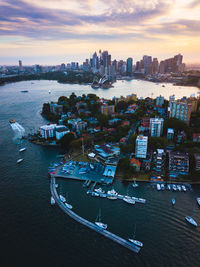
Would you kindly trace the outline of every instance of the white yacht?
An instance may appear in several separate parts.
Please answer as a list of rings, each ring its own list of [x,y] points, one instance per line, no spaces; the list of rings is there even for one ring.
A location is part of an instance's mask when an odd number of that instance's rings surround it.
[[[22,158],[20,159],[18,159],[17,162],[18,164],[22,162],[24,159]]]
[[[55,200],[51,195],[51,205],[54,205],[55,204]]]
[[[137,246],[142,247],[143,247],[143,243],[137,240],[133,239],[128,239],[130,242]],[[136,224],[135,227],[133,238],[135,238],[136,232]]]
[[[63,202],[67,201],[66,200],[66,198],[61,195],[59,195],[60,200]]]
[[[155,185],[157,186],[157,190],[160,191],[161,189],[161,188],[160,184]]]
[[[99,209],[99,213],[95,221],[95,224],[99,227],[105,230],[106,228],[107,230],[107,224],[102,223],[101,220],[101,209]]]
[[[200,197],[196,199],[199,206],[200,204]]]
[[[171,199],[172,205],[175,205],[175,198],[173,198]]]
[[[107,194],[110,195],[106,197],[109,199],[117,199],[118,195],[118,193],[113,189],[107,192]]]
[[[198,226],[198,225],[195,220],[191,217],[190,216],[186,216],[185,219],[191,224],[196,227]]]
[[[26,150],[26,148],[24,147],[20,149],[19,152],[22,152]]]

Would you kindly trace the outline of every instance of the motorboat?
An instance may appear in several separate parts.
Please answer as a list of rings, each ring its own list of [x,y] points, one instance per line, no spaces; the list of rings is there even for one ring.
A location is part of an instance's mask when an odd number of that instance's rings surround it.
[[[63,202],[67,201],[66,200],[66,198],[61,195],[59,195],[60,200]]]
[[[177,188],[180,192],[182,190],[180,185],[177,185]]]
[[[124,197],[123,200],[127,203],[131,204],[135,204],[135,200],[134,200],[131,198]]]
[[[136,182],[136,180],[134,180],[133,184],[131,185],[135,188],[139,186]]]
[[[68,204],[69,203],[65,202],[65,205],[68,209],[72,209],[72,205]]]
[[[195,220],[191,217],[190,216],[186,216],[185,218],[187,222],[188,222],[194,226],[197,227],[198,225]]]
[[[116,200],[117,198],[117,197],[110,195],[106,197],[111,200]]]
[[[22,152],[26,150],[26,148],[24,147],[20,149],[19,152]]]
[[[161,189],[161,188],[160,184],[155,185],[157,186],[157,190],[160,191]]]
[[[169,183],[167,186],[168,191],[169,190],[171,190],[171,185]]]
[[[171,201],[172,205],[175,205],[175,198],[172,198]]]
[[[161,189],[162,190],[166,189],[165,188],[164,184],[162,184],[160,185]]]
[[[200,206],[200,197],[196,199],[199,206]]]
[[[99,196],[99,193],[95,192],[91,192],[91,195],[94,196]]]
[[[17,162],[18,164],[22,162],[24,159],[22,158],[20,159],[18,159]]]
[[[49,89],[48,93],[51,94],[51,91]]]
[[[105,230],[106,228],[107,230],[107,224],[102,223],[101,220],[101,209],[99,209],[99,212],[97,217],[95,221],[95,224],[99,227]]]
[[[135,239],[128,239],[130,242],[137,246],[142,247],[143,247],[143,243],[137,240],[135,240],[136,230],[136,224],[135,226],[133,238]]]
[[[55,204],[55,200],[51,195],[51,205],[54,205]]]
[[[177,191],[177,188],[175,184],[173,184],[172,187],[174,191]]]
[[[97,188],[99,189],[94,189],[95,192],[104,194],[106,192],[101,189],[103,188]]]
[[[186,192],[187,190],[185,186],[186,185],[183,185],[181,186],[183,191]]]
[[[30,91],[26,90],[21,90],[22,93],[28,93]]]
[[[55,184],[55,188],[58,188],[58,184]]]

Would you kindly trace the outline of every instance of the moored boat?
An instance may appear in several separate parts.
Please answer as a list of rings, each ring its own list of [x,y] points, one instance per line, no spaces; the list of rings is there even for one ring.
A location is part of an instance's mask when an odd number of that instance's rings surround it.
[[[188,222],[194,226],[197,227],[198,225],[196,221],[191,217],[190,216],[186,216],[185,218],[187,221]]]
[[[99,227],[105,230],[106,228],[107,230],[107,224],[102,223],[101,220],[101,209],[99,209],[99,212],[95,221],[95,224]]]
[[[123,200],[124,201],[127,203],[131,204],[135,204],[135,200],[134,200],[131,198],[124,197]]]
[[[20,149],[19,152],[22,152],[26,150],[26,148],[24,147]]]
[[[182,185],[182,189],[185,193],[187,191],[186,187],[184,186],[186,185]]]
[[[136,230],[136,224],[135,227],[133,238],[135,239],[130,239],[132,238],[128,239],[128,240],[135,245],[141,247],[143,247],[143,243],[137,240],[135,240]]]
[[[55,200],[51,195],[51,205],[54,205],[55,204]]]
[[[157,186],[157,190],[160,191],[161,189],[161,188],[160,184],[155,185]]]
[[[18,164],[22,162],[24,159],[22,158],[20,159],[18,159],[17,162]]]
[[[174,191],[177,191],[177,188],[175,184],[173,184],[172,187]]]
[[[66,201],[65,197],[63,197],[60,193],[59,197],[62,202],[65,202]]]
[[[196,199],[199,206],[200,206],[200,197]]]
[[[180,192],[182,190],[180,185],[177,185],[177,188]]]
[[[69,209],[72,209],[72,205],[68,204],[70,203],[65,202],[65,206]]]

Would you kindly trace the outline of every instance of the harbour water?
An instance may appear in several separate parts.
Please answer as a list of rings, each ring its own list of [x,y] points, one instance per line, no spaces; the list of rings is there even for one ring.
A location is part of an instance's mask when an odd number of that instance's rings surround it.
[[[93,93],[106,98],[134,93],[140,96],[163,95],[167,98],[174,93],[176,97],[187,96],[198,92],[198,88],[184,87],[175,87],[167,83],[165,87],[148,82],[135,80],[128,82],[117,81],[114,88],[107,90],[99,89],[95,90],[88,86],[60,84],[52,81],[41,81],[13,83],[0,87],[0,163],[1,167],[0,190],[0,211],[1,247],[1,266],[29,266],[33,264],[37,266],[120,266],[152,267],[163,266],[191,266],[198,267],[200,260],[200,227],[194,228],[185,221],[185,216],[192,216],[200,226],[200,209],[196,202],[196,197],[200,196],[200,186],[193,186],[193,191],[184,193],[180,192],[156,191],[147,183],[139,183],[139,187],[134,189],[130,184],[125,184],[118,180],[113,183],[114,189],[121,194],[127,193],[131,196],[141,197],[147,200],[146,204],[139,204],[131,205],[119,200],[110,200],[102,198],[94,198],[86,194],[87,188],[83,187],[81,182],[75,181],[57,180],[63,194],[68,193],[68,200],[73,206],[74,211],[81,216],[94,222],[100,207],[102,212],[103,223],[108,224],[108,230],[124,238],[130,238],[134,230],[134,224],[137,224],[136,238],[145,244],[138,255],[77,223],[64,214],[57,206],[50,206],[50,189],[47,171],[50,162],[54,161],[59,151],[54,148],[37,146],[25,140],[20,144],[13,140],[14,134],[8,122],[11,117],[25,128],[26,132],[34,131],[41,125],[47,122],[41,117],[40,112],[44,102],[53,101],[62,95],[70,95],[73,91],[78,95]],[[18,166],[15,161],[21,157],[25,159]],[[176,204],[172,207],[171,200],[172,196],[176,198]],[[28,149],[19,154],[19,150],[23,145]],[[25,95],[20,90],[29,90]],[[112,187],[105,187],[106,191]]]

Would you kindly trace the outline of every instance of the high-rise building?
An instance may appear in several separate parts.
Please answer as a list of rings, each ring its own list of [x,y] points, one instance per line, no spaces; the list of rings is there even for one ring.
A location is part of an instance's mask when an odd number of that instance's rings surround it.
[[[150,56],[145,55],[143,56],[144,68],[144,73],[145,75],[149,74],[150,67],[152,62],[152,57]]]
[[[151,74],[157,74],[159,69],[159,63],[157,58],[153,58],[153,61],[151,65]]]
[[[127,61],[127,62],[126,66],[127,64],[126,68],[127,74],[128,76],[132,76],[133,63],[133,59],[132,58],[128,58]]]
[[[136,141],[135,156],[137,158],[141,158],[145,159],[147,155],[148,139],[148,138],[149,137],[140,135],[138,136],[137,137]]]
[[[162,135],[163,131],[164,119],[160,118],[151,118],[150,121],[150,133],[151,137],[160,137]]]
[[[160,95],[160,97],[159,95],[156,99],[156,105],[158,106],[162,106],[164,103],[164,97]]]
[[[19,62],[19,71],[23,71],[22,61],[20,59]]]
[[[192,106],[193,105],[182,102],[176,101],[172,101],[170,105],[169,116],[171,118],[176,118],[180,120],[185,122],[188,126],[189,125],[191,113],[191,108]]]

